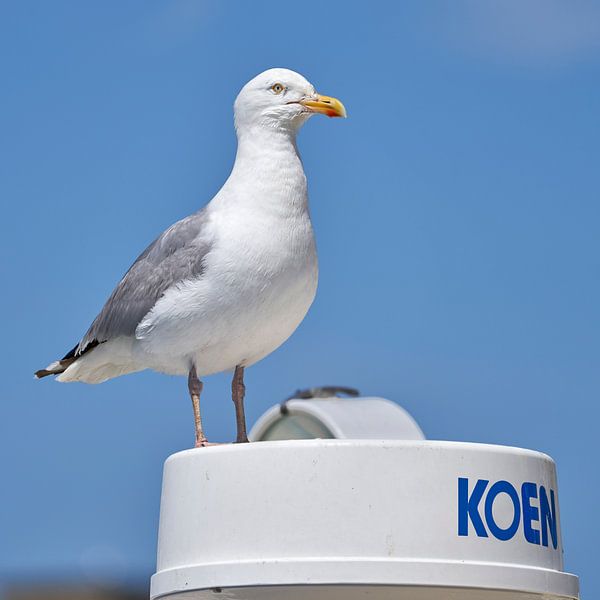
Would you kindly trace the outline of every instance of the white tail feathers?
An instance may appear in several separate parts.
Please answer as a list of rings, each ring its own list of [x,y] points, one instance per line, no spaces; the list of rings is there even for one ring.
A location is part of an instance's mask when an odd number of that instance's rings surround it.
[[[76,359],[67,366],[63,366],[60,373],[55,379],[60,382],[71,382],[76,381],[94,384],[100,383],[112,378],[143,369],[132,360],[131,353],[131,340],[124,338],[118,338],[97,346]]]

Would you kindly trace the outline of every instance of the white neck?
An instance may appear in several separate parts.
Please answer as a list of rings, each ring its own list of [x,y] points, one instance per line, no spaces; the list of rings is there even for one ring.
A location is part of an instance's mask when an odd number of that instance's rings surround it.
[[[250,202],[257,207],[261,206],[279,212],[303,212],[307,210],[306,179],[296,145],[296,130],[273,128],[258,125],[238,132],[238,145],[235,162],[231,173],[220,194],[226,198],[235,197],[237,202]]]

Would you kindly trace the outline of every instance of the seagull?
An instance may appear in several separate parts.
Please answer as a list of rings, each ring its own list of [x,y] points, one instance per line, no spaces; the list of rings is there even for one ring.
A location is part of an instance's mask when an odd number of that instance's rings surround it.
[[[237,443],[248,442],[244,411],[244,369],[270,354],[291,336],[306,314],[316,295],[318,266],[314,235],[308,208],[307,181],[295,141],[300,128],[312,115],[320,113],[332,117],[346,117],[345,107],[337,98],[320,95],[302,75],[288,69],[274,68],[257,75],[242,88],[234,103],[234,121],[238,144],[232,172],[216,196],[199,211],[173,224],[143,251],[122,278],[79,343],[61,359],[34,373],[38,379],[53,374],[59,382],[99,383],[129,373],[150,369],[167,374],[187,376],[195,423],[195,448],[209,445],[203,429],[200,410],[201,377],[224,371],[233,371],[232,394],[236,415]]]

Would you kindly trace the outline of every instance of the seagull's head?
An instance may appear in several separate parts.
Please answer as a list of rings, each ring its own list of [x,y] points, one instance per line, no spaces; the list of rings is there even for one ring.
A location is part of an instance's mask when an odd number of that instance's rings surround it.
[[[244,86],[237,97],[234,105],[235,123],[238,133],[259,126],[296,132],[311,115],[319,113],[332,117],[346,117],[346,112],[342,103],[335,98],[318,94],[313,85],[301,75],[291,70],[280,68],[272,68],[258,75]]]

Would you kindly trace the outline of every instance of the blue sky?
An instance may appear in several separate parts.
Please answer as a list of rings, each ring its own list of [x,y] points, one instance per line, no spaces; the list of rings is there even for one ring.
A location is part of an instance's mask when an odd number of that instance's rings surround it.
[[[328,383],[345,384],[398,401],[415,416],[429,438],[501,443],[544,450],[557,460],[566,567],[581,576],[584,595],[600,594],[595,518],[600,479],[594,440],[599,418],[600,211],[599,206],[600,5],[592,2],[547,0],[308,3],[300,9],[290,2],[131,1],[103,2],[3,2],[0,11],[0,191],[4,212],[1,309],[4,336],[1,435],[5,489],[0,517],[0,578],[55,577],[143,579],[153,570],[162,460],[193,441],[193,419],[184,379],[149,373],[136,374],[96,386],[33,381],[32,372],[68,350],[79,339],[130,262],[165,227],[208,202],[227,176],[236,150],[231,107],[239,88],[256,73],[276,65],[301,71],[323,93],[340,97],[348,108],[348,120],[312,119],[298,140],[307,173],[321,268],[318,297],[305,321],[286,345],[247,372],[249,422],[297,388]],[[216,441],[235,437],[228,374],[206,379],[203,412],[208,435]]]

